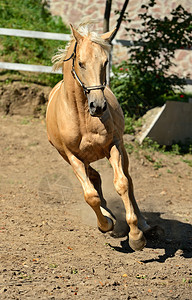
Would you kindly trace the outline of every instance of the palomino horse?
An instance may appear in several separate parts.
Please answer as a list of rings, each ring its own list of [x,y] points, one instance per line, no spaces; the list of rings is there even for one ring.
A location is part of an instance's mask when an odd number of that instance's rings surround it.
[[[50,94],[47,110],[47,125],[48,139],[61,155],[72,167],[83,188],[85,200],[93,209],[97,217],[98,228],[103,232],[107,232],[113,229],[113,216],[107,207],[101,191],[101,181],[99,173],[91,167],[90,163],[106,157],[111,164],[114,172],[114,184],[117,192],[123,200],[126,212],[126,220],[130,228],[129,235],[129,244],[132,249],[136,250],[140,250],[145,246],[146,242],[143,232],[149,230],[150,226],[147,224],[138,207],[134,197],[132,181],[128,171],[128,157],[123,143],[124,123],[124,119],[122,111],[114,95],[110,89],[106,84],[106,66],[108,62],[108,56],[110,49],[110,41],[113,31],[104,34],[100,36],[94,32],[90,32],[89,27],[80,27],[76,29],[71,26],[73,36],[66,50],[62,50],[53,58],[55,70],[62,67],[63,71],[64,79],[58,83],[53,89]]]

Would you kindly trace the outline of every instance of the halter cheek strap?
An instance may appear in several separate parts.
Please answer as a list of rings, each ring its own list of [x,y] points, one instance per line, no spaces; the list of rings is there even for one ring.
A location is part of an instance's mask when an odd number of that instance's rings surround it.
[[[91,90],[97,90],[101,89],[103,91],[105,89],[106,85],[106,83],[103,85],[96,86],[92,86],[86,87],[80,79],[77,74],[73,65],[72,70],[73,71],[71,71],[74,77],[79,83],[83,89],[85,94],[89,94]]]
[[[105,85],[93,86],[86,87],[80,79],[77,74],[75,70],[74,63],[75,63],[76,53],[77,43],[76,41],[74,48],[74,50],[70,57],[67,59],[63,60],[64,62],[68,61],[73,58],[72,69],[71,71],[73,76],[78,82],[83,89],[85,94],[89,94],[91,90],[99,90],[99,89],[103,91],[105,89],[106,85],[106,80],[104,84]]]

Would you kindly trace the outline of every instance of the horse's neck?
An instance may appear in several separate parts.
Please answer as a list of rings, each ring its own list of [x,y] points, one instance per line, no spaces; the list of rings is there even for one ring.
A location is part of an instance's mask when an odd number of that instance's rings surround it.
[[[68,61],[64,61],[63,66],[63,71],[64,81],[67,82],[72,80],[71,76],[72,77],[73,77],[71,73],[72,69],[73,58],[69,59]],[[66,56],[66,60],[71,57],[72,54],[74,50],[75,42],[72,42],[67,52]]]
[[[83,110],[85,113],[88,109],[87,108],[88,105],[87,102],[87,98],[84,93],[82,87],[81,88],[77,81],[72,74],[72,69],[73,59],[69,59],[71,60],[64,62],[63,73],[64,80],[65,100],[68,104],[68,106],[79,111],[82,115]],[[66,59],[70,57],[74,50],[75,43],[72,43],[67,53],[66,58]]]

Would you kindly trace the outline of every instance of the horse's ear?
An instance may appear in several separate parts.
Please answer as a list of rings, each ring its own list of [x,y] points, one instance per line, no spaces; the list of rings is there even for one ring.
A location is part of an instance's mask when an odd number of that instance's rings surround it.
[[[83,38],[79,32],[78,34],[78,32],[70,23],[71,30],[74,37],[77,42],[78,42]]]
[[[116,29],[115,27],[112,31],[104,33],[101,37],[103,39],[109,42],[110,42],[113,35]]]

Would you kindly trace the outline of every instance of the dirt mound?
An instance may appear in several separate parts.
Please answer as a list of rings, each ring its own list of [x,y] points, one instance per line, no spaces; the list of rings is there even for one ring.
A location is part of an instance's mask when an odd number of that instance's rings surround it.
[[[23,84],[20,82],[16,82],[6,85],[0,86],[0,113],[13,115],[30,116],[39,117],[45,115],[45,105],[48,100],[48,96],[51,89],[50,87],[47,87],[36,84]]]

